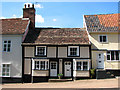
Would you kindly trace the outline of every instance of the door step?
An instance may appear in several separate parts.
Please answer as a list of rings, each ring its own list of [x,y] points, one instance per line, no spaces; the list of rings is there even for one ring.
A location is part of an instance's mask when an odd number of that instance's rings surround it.
[[[48,82],[63,82],[72,81],[72,78],[68,79],[49,79]]]

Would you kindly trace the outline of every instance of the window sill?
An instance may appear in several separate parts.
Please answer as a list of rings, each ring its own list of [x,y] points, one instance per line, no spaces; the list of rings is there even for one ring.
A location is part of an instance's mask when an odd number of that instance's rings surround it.
[[[32,70],[39,71],[48,71],[50,69],[44,70],[34,69]]]
[[[78,71],[90,71],[88,70],[75,70]]]
[[[108,44],[108,42],[98,42],[101,44]]]
[[[111,62],[114,61],[112,62],[120,61],[120,60],[107,60],[107,62]]]
[[[9,76],[0,76],[1,77],[11,77]]]
[[[47,57],[47,55],[34,55],[37,57]]]
[[[79,56],[74,56],[68,55],[68,57],[81,57]]]

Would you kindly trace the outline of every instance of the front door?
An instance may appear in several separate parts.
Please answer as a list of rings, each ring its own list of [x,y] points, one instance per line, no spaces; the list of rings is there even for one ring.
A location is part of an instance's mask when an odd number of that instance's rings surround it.
[[[52,61],[51,63],[50,61],[50,76],[54,76],[53,77],[55,76],[56,78],[57,74],[57,62],[56,61]]]
[[[96,56],[98,56],[97,63],[97,68],[100,69],[104,69],[104,54],[102,53],[100,53]]]
[[[64,63],[65,67],[65,77],[71,77],[71,63],[72,62],[68,61]]]

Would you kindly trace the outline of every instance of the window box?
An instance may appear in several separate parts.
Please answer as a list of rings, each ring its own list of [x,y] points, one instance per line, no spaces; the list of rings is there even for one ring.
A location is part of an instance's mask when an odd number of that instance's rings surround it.
[[[36,46],[36,56],[44,56],[42,57],[46,56],[46,46]]]
[[[71,57],[79,57],[79,46],[68,46],[68,56]]]

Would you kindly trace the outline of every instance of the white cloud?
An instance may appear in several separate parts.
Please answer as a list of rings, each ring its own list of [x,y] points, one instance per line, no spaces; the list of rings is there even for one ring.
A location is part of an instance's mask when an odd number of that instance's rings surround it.
[[[34,4],[35,8],[42,8],[44,7],[40,4],[35,4],[35,6]]]
[[[11,17],[13,18],[17,18],[15,14]]]
[[[4,17],[0,17],[0,19],[7,19]]]
[[[40,23],[44,23],[44,18],[40,15],[36,14],[35,19],[36,22]]]
[[[53,21],[56,21],[56,19],[53,19]]]

